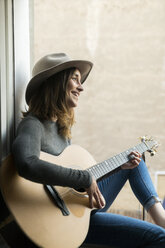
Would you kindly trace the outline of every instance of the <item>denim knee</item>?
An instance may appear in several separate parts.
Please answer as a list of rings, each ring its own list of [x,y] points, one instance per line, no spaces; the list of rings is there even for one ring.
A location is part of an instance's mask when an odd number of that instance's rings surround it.
[[[144,207],[147,212],[155,203],[161,202],[160,198],[157,196],[151,196],[151,198],[149,198],[149,200],[145,203]]]

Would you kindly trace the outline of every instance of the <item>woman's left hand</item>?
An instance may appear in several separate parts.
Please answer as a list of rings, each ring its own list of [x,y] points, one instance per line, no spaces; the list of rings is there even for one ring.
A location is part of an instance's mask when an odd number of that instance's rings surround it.
[[[131,152],[129,156],[133,158],[128,162],[122,165],[121,168],[124,169],[132,169],[138,166],[141,160],[141,156],[143,156],[138,152],[132,151],[134,152]]]

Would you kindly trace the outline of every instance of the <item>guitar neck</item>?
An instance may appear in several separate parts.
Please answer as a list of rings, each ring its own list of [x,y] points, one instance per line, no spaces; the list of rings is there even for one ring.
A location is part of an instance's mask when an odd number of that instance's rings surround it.
[[[106,176],[110,174],[110,173],[114,173],[117,169],[120,169],[120,166],[125,163],[129,161],[129,154],[133,151],[137,151],[141,154],[150,149],[151,145],[150,143],[142,142],[136,146],[129,149],[110,158],[89,168],[87,169],[97,181]]]

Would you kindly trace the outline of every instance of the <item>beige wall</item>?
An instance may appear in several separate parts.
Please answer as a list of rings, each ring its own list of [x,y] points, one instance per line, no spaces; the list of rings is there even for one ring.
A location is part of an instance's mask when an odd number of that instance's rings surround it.
[[[155,170],[165,170],[165,60],[165,0],[159,0],[68,0],[34,0],[34,61],[47,53],[58,52],[65,52],[75,59],[87,59],[94,62],[94,67],[90,76],[84,86],[85,91],[82,94],[76,114],[77,123],[73,129],[73,143],[77,143],[84,147],[91,152],[97,161],[103,160],[130,147],[139,142],[137,138],[146,134],[154,136],[161,144],[157,154],[154,158],[147,157],[150,172],[153,177]],[[124,202],[127,209],[138,205],[127,186],[121,195],[115,206],[121,206],[120,201]]]

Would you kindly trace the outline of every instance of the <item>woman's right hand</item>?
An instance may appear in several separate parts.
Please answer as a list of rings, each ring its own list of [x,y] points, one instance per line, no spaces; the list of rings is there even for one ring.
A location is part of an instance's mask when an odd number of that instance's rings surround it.
[[[91,208],[92,208],[96,207],[100,209],[104,207],[105,205],[105,200],[98,187],[96,180],[93,178],[92,177],[92,182],[89,188],[86,189],[86,191],[89,197],[89,204]],[[95,206],[95,202],[96,200],[96,205],[98,206]]]

